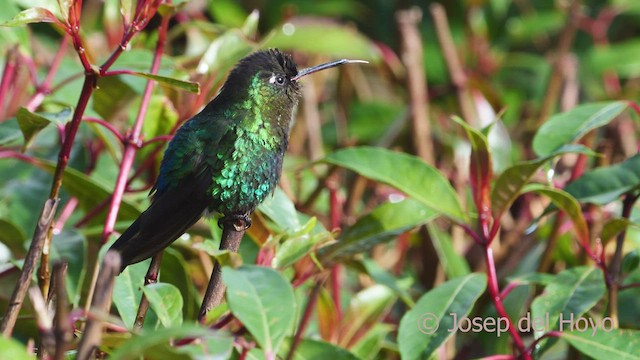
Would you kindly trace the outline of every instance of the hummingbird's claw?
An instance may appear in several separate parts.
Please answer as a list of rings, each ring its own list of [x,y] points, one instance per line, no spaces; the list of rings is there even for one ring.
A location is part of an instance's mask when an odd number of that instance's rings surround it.
[[[229,214],[231,215],[226,215],[218,220],[218,226],[224,230],[225,226],[230,225],[234,227],[235,231],[242,231],[246,230],[250,227],[252,223],[251,219],[248,214]]]

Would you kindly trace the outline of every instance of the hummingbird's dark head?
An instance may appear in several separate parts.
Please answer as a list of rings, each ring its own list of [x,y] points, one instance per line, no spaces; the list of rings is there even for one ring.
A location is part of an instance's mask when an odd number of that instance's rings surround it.
[[[259,103],[266,102],[282,106],[294,106],[300,96],[300,87],[297,81],[293,80],[298,74],[297,67],[290,55],[283,53],[276,49],[269,49],[255,52],[243,58],[230,73],[224,88],[238,95],[243,91],[252,100]]]

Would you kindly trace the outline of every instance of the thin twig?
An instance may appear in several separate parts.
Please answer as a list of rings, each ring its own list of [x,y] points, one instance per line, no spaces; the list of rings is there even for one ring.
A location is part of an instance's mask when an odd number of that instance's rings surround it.
[[[145,277],[144,286],[157,283],[158,276],[162,259],[163,251],[160,251],[152,257],[152,260]],[[144,323],[150,304],[143,291],[140,301],[138,309],[133,327],[136,330],[141,330],[144,324]]]
[[[207,313],[212,309],[221,303],[225,291],[225,287],[221,280],[221,264],[216,260],[210,279],[198,316],[198,320],[202,323],[205,323]],[[221,238],[220,250],[229,250],[233,252],[237,252],[241,241],[247,227],[246,222],[242,219],[237,219],[235,222],[227,221],[223,218],[221,222],[223,225],[223,232]]]
[[[59,263],[53,266],[53,284],[55,292],[56,304],[56,311],[54,321],[53,333],[55,341],[55,347],[54,360],[61,360],[65,359],[65,352],[67,348],[67,344],[73,339],[73,330],[69,320],[68,296],[67,296],[65,278],[66,280],[67,267],[67,263]]]
[[[413,145],[418,156],[431,165],[435,164],[429,112],[429,107],[426,74],[424,70],[424,65],[422,41],[419,29],[419,25],[422,19],[422,12],[418,7],[414,7],[408,10],[398,11],[396,14],[396,20],[398,24],[402,42],[402,52],[401,57],[406,69],[406,74],[407,86],[410,98]]]
[[[52,223],[59,200],[54,200],[50,199],[46,201],[36,227],[32,241],[25,259],[21,273],[8,305],[8,307],[0,325],[0,330],[5,338],[10,337],[28,289],[37,261],[40,257],[47,233]]]
[[[96,285],[95,295],[92,302],[90,312],[95,316],[87,316],[87,322],[77,352],[76,359],[81,360],[85,360],[90,358],[99,344],[101,340],[103,325],[103,319],[107,317],[111,302],[111,297],[116,275],[119,273],[121,260],[119,254],[115,251],[108,251],[105,255]]]

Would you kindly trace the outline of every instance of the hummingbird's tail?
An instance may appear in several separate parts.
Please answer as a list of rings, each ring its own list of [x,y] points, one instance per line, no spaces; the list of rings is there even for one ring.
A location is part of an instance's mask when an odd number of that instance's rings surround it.
[[[121,272],[127,266],[144,260],[163,250],[184,233],[197,222],[209,205],[209,198],[206,194],[207,184],[202,182],[185,186],[176,186],[171,189],[155,196],[151,206],[139,216],[137,220],[117,239],[110,249],[118,251],[121,257]]]

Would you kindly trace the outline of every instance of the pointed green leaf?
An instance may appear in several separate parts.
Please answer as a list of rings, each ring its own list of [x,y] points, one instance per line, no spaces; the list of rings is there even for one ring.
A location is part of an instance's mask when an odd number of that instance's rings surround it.
[[[371,147],[353,147],[339,150],[326,156],[321,161],[350,169],[370,179],[384,183],[394,187],[421,202],[441,214],[449,217],[456,221],[464,222],[466,218],[456,194],[449,182],[437,169],[425,163],[420,159],[405,153],[394,152],[383,148]]]
[[[264,215],[274,222],[275,224],[281,232],[297,231],[301,226],[297,211],[296,211],[295,206],[289,197],[278,187],[277,187],[272,196],[268,197],[263,203],[259,205],[258,210]]]
[[[562,333],[561,338],[567,341],[574,347],[587,356],[596,360],[610,360],[614,359],[627,360],[636,360],[640,359],[640,331],[636,330],[622,329],[615,329],[607,331],[599,328],[594,333],[592,328],[582,332],[578,331],[566,332]]]
[[[174,326],[178,326],[182,324],[183,318],[182,307],[183,309],[183,300],[178,288],[173,285],[166,283],[157,283],[155,284],[151,284],[142,287],[144,294],[148,300],[151,308],[156,314],[162,325],[167,328]]]
[[[399,235],[433,219],[437,215],[435,211],[429,208],[422,203],[412,199],[406,199],[396,203],[385,203],[376,208],[370,213],[362,217],[352,226],[345,229],[339,241],[319,250],[321,261],[337,261],[350,260],[352,255],[368,251],[375,245],[393,240]]]
[[[620,218],[614,218],[607,221],[604,225],[602,229],[600,237],[603,243],[605,243],[609,240],[615,237],[629,226],[631,223],[628,219]]]
[[[534,327],[534,336],[539,339],[545,332],[558,329],[565,332],[571,318],[575,321],[596,304],[601,299],[605,292],[605,286],[602,272],[599,268],[583,266],[561,271],[550,284],[546,286],[542,294],[535,298],[531,306],[531,319],[545,319],[545,326]],[[546,350],[546,339],[541,341],[539,349],[540,354]]]
[[[511,205],[520,194],[522,189],[540,167],[551,159],[559,155],[566,153],[580,153],[590,155],[594,155],[593,151],[581,145],[566,145],[549,155],[538,159],[522,162],[508,168],[499,176],[494,185],[491,194],[492,213],[495,219],[499,219],[504,212],[508,210]]]
[[[52,12],[44,8],[36,7],[27,9],[19,13],[15,16],[11,20],[0,23],[0,26],[11,27],[15,26],[19,26],[31,23],[56,23],[57,25],[62,26],[60,22]]]
[[[579,203],[568,193],[562,190],[539,184],[528,184],[523,190],[523,192],[537,192],[550,198],[553,204],[565,212],[569,217],[573,223],[576,234],[579,240],[584,244],[589,243],[590,236],[588,227]]]
[[[158,82],[163,83],[175,88],[182,89],[188,91],[192,93],[199,94],[200,90],[199,83],[195,82],[188,81],[160,75],[141,72],[133,72],[132,75],[138,76],[153,80]]]
[[[244,265],[236,269],[224,267],[222,273],[222,279],[227,287],[226,296],[229,307],[236,318],[240,320],[262,348],[265,354],[275,355],[282,341],[292,325],[295,315],[295,301],[292,287],[280,274],[273,269],[250,265]]]
[[[299,232],[290,237],[286,237],[278,249],[273,260],[273,266],[279,268],[284,268],[289,266],[308,254],[315,248],[326,242],[333,240],[332,234],[328,232],[324,232],[316,234],[311,233],[316,224],[316,218],[314,217],[302,228],[306,228],[304,232]]]
[[[454,334],[454,319],[451,314],[455,314],[457,319],[462,319],[468,315],[479,297],[484,292],[487,283],[485,275],[476,273],[448,281],[429,291],[420,298],[414,308],[404,314],[400,322],[398,336],[398,343],[402,359],[427,359],[450,337]]]
[[[538,130],[533,139],[533,149],[538,156],[545,156],[554,152],[563,146],[574,142],[578,140],[590,131],[596,128],[606,125],[628,107],[628,103],[621,101],[615,101],[613,102],[592,103],[577,106],[571,110],[553,116],[546,121]]]
[[[620,196],[633,190],[640,186],[640,154],[636,154],[622,162],[611,166],[597,168],[586,172],[580,177],[566,186],[565,190],[581,202],[586,202],[603,205],[618,199]]]

